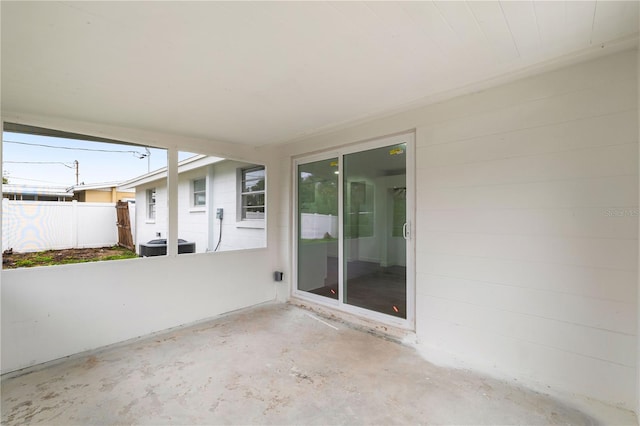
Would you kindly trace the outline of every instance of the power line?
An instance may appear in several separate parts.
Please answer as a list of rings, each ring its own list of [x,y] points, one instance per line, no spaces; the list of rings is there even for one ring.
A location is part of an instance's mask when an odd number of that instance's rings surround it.
[[[47,183],[59,185],[64,185],[63,183],[55,182],[47,180],[42,180],[26,178],[23,178],[10,175],[5,175],[7,176],[2,176],[13,181],[14,180],[20,180]]]
[[[3,161],[3,165],[4,163],[19,164],[60,164],[65,166],[66,167],[71,168],[75,168],[75,165],[72,163],[57,162],[37,161]]]
[[[114,150],[91,148],[70,147],[62,146],[57,146],[44,144],[25,142],[17,141],[3,140],[3,143],[16,144],[31,146],[36,146],[48,148],[59,149],[86,151],[98,152],[119,153],[127,153],[132,154],[136,156],[141,159],[147,157],[147,154],[132,150]]]

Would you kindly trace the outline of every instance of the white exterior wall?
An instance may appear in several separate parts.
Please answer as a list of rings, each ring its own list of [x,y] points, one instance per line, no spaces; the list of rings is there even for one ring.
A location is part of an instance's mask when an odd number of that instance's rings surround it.
[[[238,170],[251,166],[247,163],[228,160],[180,173],[178,183],[178,238],[196,243],[196,253],[202,253],[215,250],[219,237],[220,223],[216,216],[216,208],[224,208],[222,225],[223,229],[222,240],[218,251],[248,249],[266,247],[266,236],[264,222],[258,223],[254,221],[246,222],[240,221],[238,216]],[[166,180],[161,180],[136,187],[137,220],[136,225],[139,229],[136,243],[138,249],[140,244],[156,238],[156,232],[161,232],[162,238],[166,238],[167,220],[167,211]],[[205,177],[207,181],[207,206],[195,209],[192,204],[192,180]],[[156,188],[156,221],[147,221],[146,189]]]
[[[630,409],[637,409],[638,319],[638,79],[635,49],[513,82],[487,90],[316,137],[282,147],[281,174],[291,176],[291,157],[359,141],[415,129],[417,149],[416,160],[416,334],[424,356],[435,362],[475,368],[504,378],[515,378],[541,389],[573,392]],[[279,212],[283,259],[291,258],[292,231],[286,227],[293,207],[287,204]],[[283,181],[291,188],[291,178]]]
[[[202,253],[214,250],[210,246],[208,239],[208,224],[213,221],[210,217],[207,208],[209,203],[211,203],[209,187],[210,180],[207,166],[201,168],[181,173],[179,174],[178,189],[178,238],[183,239],[187,241],[196,243],[196,253]],[[193,188],[192,180],[205,178],[206,182],[207,196],[207,206],[194,207],[192,194]]]
[[[136,251],[139,252],[139,244],[144,243],[157,238],[167,238],[168,228],[168,205],[166,179],[153,182],[136,187],[136,221],[135,225],[136,231],[134,238],[136,246]],[[156,208],[155,219],[152,220],[148,219],[147,190],[156,188]]]
[[[239,216],[238,183],[240,169],[248,167],[249,164],[232,161],[225,161],[215,165],[212,189],[213,193],[213,214],[215,219],[215,212],[217,208],[224,208],[224,215],[222,226],[222,238],[219,251],[234,250],[261,247],[265,245],[265,233],[264,222],[258,221],[241,221]],[[216,219],[214,229],[214,245],[218,243],[219,232],[219,223]],[[270,179],[269,170],[267,170],[267,179]],[[271,192],[267,191],[268,198]]]

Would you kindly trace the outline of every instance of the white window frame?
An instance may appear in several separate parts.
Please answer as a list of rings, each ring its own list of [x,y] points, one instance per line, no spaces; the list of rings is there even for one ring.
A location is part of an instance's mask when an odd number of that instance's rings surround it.
[[[267,192],[266,189],[266,167],[262,165],[257,165],[244,168],[238,170],[238,198],[237,202],[238,206],[237,213],[237,225],[243,227],[264,227],[266,215]],[[262,218],[246,218],[244,212],[244,197],[248,195],[258,195],[263,193],[264,197],[264,205],[262,206],[264,210]],[[255,171],[258,170],[264,170],[265,189],[256,191],[244,191],[245,176],[247,172]]]
[[[156,219],[157,194],[156,188],[150,188],[145,191],[146,203],[146,218],[148,223],[154,223]]]
[[[190,185],[191,193],[191,209],[205,209],[207,205],[207,184],[206,177],[201,177],[192,180]],[[197,204],[198,194],[204,194],[204,204]],[[204,186],[201,190],[196,190],[196,182],[203,182]]]

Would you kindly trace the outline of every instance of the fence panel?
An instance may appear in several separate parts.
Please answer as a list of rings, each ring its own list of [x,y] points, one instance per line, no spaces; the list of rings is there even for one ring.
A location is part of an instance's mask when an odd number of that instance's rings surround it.
[[[115,203],[77,203],[77,239],[76,248],[98,247],[111,246],[117,244],[117,223]]]
[[[118,245],[128,248],[131,250],[135,250],[135,246],[133,242],[132,230],[131,223],[131,219],[129,211],[129,203],[125,201],[118,201],[116,205],[117,218],[118,238]]]
[[[301,213],[301,237],[304,239],[320,239],[325,238],[327,234],[331,237],[336,238],[338,237],[338,217],[336,216],[311,213]]]
[[[12,249],[16,252],[31,252],[56,249],[100,247],[115,245],[117,241],[116,214],[115,203],[81,203],[75,202],[23,201],[2,199],[2,250]]]

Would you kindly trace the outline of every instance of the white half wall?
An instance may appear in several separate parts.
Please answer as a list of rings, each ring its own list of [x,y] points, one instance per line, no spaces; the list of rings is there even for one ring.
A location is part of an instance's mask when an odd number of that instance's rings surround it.
[[[237,309],[275,299],[270,261],[265,248],[238,252],[228,252],[159,257],[3,271],[1,291],[2,302],[1,323],[2,345],[2,373],[8,372],[184,324],[208,318]]]
[[[420,347],[427,358],[439,363],[472,368],[503,378],[513,378],[543,390],[580,394],[631,410],[637,409],[638,396],[638,92],[637,51],[633,49],[505,84],[494,88],[281,146],[282,173],[291,176],[292,157],[414,129],[416,133],[416,332]],[[281,227],[281,242],[291,242],[293,230]],[[281,256],[291,259],[290,244],[283,244]],[[281,226],[292,206],[281,209]],[[285,182],[291,192],[292,178]]]

